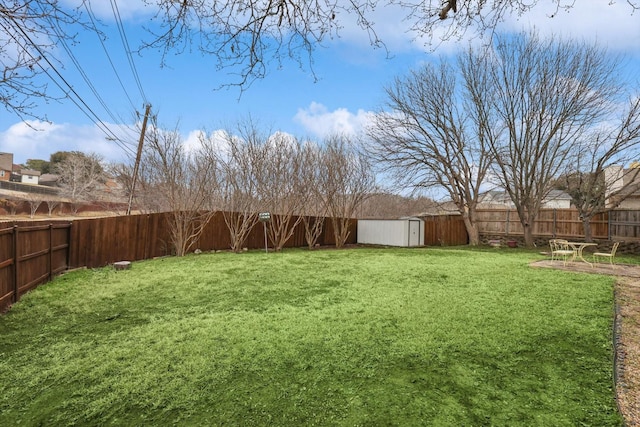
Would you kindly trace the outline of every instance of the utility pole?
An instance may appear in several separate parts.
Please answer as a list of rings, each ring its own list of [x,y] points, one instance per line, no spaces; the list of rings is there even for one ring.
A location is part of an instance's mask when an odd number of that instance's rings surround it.
[[[141,131],[133,173],[131,190],[129,199],[127,212],[126,215],[130,215],[136,185],[139,166],[146,129],[148,117],[150,112],[151,107],[150,103],[146,105],[145,114],[143,120]]]

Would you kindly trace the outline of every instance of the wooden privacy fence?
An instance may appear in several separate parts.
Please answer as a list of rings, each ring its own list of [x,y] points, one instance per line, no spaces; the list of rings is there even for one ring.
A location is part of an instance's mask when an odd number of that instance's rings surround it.
[[[591,221],[591,236],[597,240],[640,240],[640,211],[634,210],[621,210],[611,211],[596,215]],[[542,238],[563,237],[579,239],[584,238],[584,227],[577,210],[573,209],[542,209],[533,228],[533,236]],[[480,235],[489,235],[520,236],[524,234],[518,217],[518,213],[514,210],[490,210],[478,210]]]
[[[69,248],[71,223],[57,223],[30,225],[14,225],[0,229],[0,313],[11,304],[18,301],[22,295],[40,284],[48,282],[57,274],[67,269],[69,265]]]
[[[577,238],[584,237],[583,224],[576,209],[542,209],[539,214],[533,227],[533,235],[537,237],[572,237]],[[513,210],[497,210],[478,210],[478,224],[481,235],[497,235],[518,236],[524,234],[517,212]],[[598,239],[609,239],[609,213],[604,213],[595,216],[591,221],[592,237]]]
[[[616,210],[609,213],[609,232],[610,240],[633,240],[640,239],[640,211],[628,210]]]
[[[15,222],[0,224],[0,312],[19,300],[24,293],[40,284],[48,282],[54,275],[71,268],[97,268],[122,260],[135,261],[172,254],[169,228],[167,220],[168,213],[79,219],[68,222],[45,223],[36,221]],[[204,251],[229,249],[231,245],[230,237],[222,212],[217,212],[208,224],[193,248]],[[259,223],[251,231],[244,246],[250,249],[265,248],[263,224]],[[284,247],[299,247],[306,246],[304,227],[301,221]],[[335,245],[331,220],[326,217],[323,232],[316,243],[322,245]],[[347,244],[356,243],[357,221],[351,220]]]
[[[590,222],[593,239],[600,240],[640,240],[640,211],[634,210],[614,210],[594,216]],[[576,209],[542,209],[539,214],[533,229],[533,236],[542,239],[561,237],[581,239],[585,236],[583,223]],[[438,216],[425,217],[425,241],[426,245],[447,244],[465,244],[466,229],[460,215],[442,215]],[[477,211],[479,232],[483,236],[523,236],[524,232],[516,210],[505,210],[487,209]]]
[[[461,215],[436,215],[423,217],[425,229],[424,236],[424,244],[428,246],[449,246],[464,245],[468,244],[468,234]]]
[[[156,214],[108,217],[74,221],[70,251],[70,268],[86,267],[91,268],[99,267],[123,260],[133,261],[153,258],[172,254],[170,235],[167,218],[170,213],[160,213]],[[222,212],[216,212],[203,231],[191,250],[199,249],[203,251],[226,250],[231,247],[230,235]],[[258,222],[251,230],[244,244],[248,249],[259,249],[265,247],[263,224]],[[285,247],[301,247],[306,245],[303,222],[300,222],[295,228],[292,237],[286,242]],[[321,245],[335,245],[331,220],[326,217],[322,234],[317,243]],[[356,243],[357,222],[353,220],[349,226],[350,233],[346,244]]]

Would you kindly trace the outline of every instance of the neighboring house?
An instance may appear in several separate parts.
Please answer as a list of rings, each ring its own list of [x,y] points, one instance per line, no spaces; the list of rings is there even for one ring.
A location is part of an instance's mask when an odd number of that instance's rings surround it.
[[[571,206],[571,196],[567,193],[561,190],[551,190],[544,199],[542,204],[542,208],[547,209],[569,209]]]
[[[54,174],[42,174],[39,179],[39,185],[54,187],[56,186],[59,179],[59,176]]]
[[[9,181],[12,172],[13,166],[13,153],[0,153],[0,181]]]
[[[506,191],[492,190],[482,194],[479,199],[479,208],[509,209],[513,209],[516,207]],[[551,190],[543,200],[541,208],[546,209],[569,209],[571,206],[571,198],[569,194],[561,190]]]
[[[480,195],[479,198],[478,204],[480,208],[498,208],[502,209],[509,208],[514,208],[515,206],[507,192],[499,190],[490,190]]]
[[[621,166],[610,166],[605,169],[605,181],[606,185],[605,204],[608,208],[619,202],[618,209],[640,210],[640,168],[633,164],[631,168],[625,169]],[[621,202],[618,201],[623,198]]]
[[[20,172],[23,167],[21,165],[13,164],[12,167],[12,172],[10,177],[10,181],[12,182],[16,182],[20,183],[21,181],[21,177]]]
[[[33,170],[26,169],[22,169],[20,172],[21,178],[21,182],[25,184],[29,184],[38,185],[41,172]]]

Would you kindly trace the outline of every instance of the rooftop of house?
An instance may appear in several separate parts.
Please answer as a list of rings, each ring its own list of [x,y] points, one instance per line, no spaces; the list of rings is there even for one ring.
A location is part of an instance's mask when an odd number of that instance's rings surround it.
[[[0,153],[0,168],[1,170],[10,171],[12,170],[13,158],[13,154],[5,153]]]

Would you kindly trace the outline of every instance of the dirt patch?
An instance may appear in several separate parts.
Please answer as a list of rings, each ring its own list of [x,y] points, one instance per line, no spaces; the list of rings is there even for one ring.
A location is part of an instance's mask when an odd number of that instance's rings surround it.
[[[617,316],[616,358],[616,373],[617,379],[616,388],[618,404],[628,426],[640,426],[640,280],[626,277],[618,279],[616,286],[616,299],[618,307]]]
[[[540,268],[550,268],[567,271],[609,275],[620,277],[636,278],[640,281],[640,266],[634,265],[616,264],[612,265],[607,263],[589,264],[580,261],[568,262],[565,264],[561,261],[542,260],[529,264],[533,267]]]
[[[618,405],[627,426],[632,427],[640,426],[640,266],[599,264],[593,267],[583,262],[569,262],[565,265],[560,261],[543,260],[530,264],[534,267],[543,268],[551,268],[569,271],[611,275],[616,276],[615,296],[616,300],[616,333],[614,337],[616,390]]]

